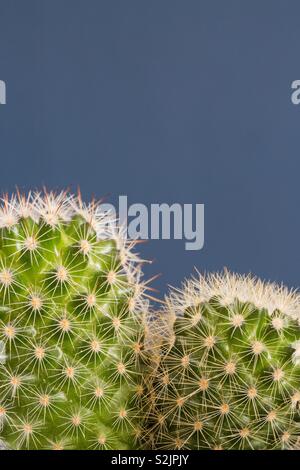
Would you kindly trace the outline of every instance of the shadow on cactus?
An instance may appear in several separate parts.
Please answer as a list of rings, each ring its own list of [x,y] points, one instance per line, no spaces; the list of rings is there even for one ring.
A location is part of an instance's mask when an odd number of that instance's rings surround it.
[[[137,256],[131,252],[132,246],[123,241],[120,232],[107,214],[103,214],[95,203],[86,206],[79,198],[62,193],[57,195],[47,192],[4,199],[0,211],[0,413],[0,440],[5,447],[15,449],[124,449],[137,447],[139,437],[140,409],[139,402],[143,393],[144,348],[143,343],[144,327],[143,320],[147,307]]]
[[[266,284],[255,278],[238,276],[225,272],[219,275],[199,276],[186,282],[181,291],[173,291],[167,299],[167,305],[163,317],[172,319],[170,331],[170,344],[166,345],[153,375],[150,396],[151,407],[145,439],[152,442],[152,448],[159,449],[289,449],[299,448],[300,357],[299,296],[284,287],[271,284]]]

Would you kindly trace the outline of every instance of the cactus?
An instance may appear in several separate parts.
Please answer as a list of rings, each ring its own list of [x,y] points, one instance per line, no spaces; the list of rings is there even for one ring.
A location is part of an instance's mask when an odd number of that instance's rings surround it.
[[[136,448],[140,432],[139,402],[143,393],[143,380],[142,371],[145,364],[143,341],[145,312],[147,308],[146,284],[141,281],[139,260],[132,250],[134,243],[125,242],[108,214],[102,213],[95,201],[86,206],[80,198],[63,193],[57,194],[44,192],[3,198],[0,215],[0,446],[12,449],[119,449]]]
[[[185,282],[182,290],[173,291],[167,299],[164,318],[171,320],[172,325],[169,344],[165,346],[159,364],[154,370],[149,399],[151,406],[145,440],[152,443],[154,449],[291,449],[299,447],[300,357],[299,299],[296,293],[289,290],[285,287],[263,282],[255,278],[225,273],[207,276],[197,276]]]

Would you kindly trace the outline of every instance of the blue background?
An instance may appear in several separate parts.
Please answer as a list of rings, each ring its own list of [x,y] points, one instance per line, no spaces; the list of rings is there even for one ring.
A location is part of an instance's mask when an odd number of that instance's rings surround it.
[[[48,188],[81,187],[85,199],[109,195],[108,201],[115,202],[119,194],[128,194],[129,203],[205,203],[205,246],[201,252],[186,252],[183,241],[150,241],[139,248],[144,256],[156,261],[146,269],[146,276],[163,273],[154,285],[164,292],[167,284],[177,285],[197,267],[201,270],[218,270],[224,267],[240,272],[252,272],[263,277],[296,286],[300,285],[299,150],[300,108],[291,103],[291,82],[299,78],[300,2],[296,0],[225,0],[150,0],[0,0],[0,78],[7,83],[7,106],[0,106],[0,189],[11,192],[16,185],[25,190],[45,184]]]

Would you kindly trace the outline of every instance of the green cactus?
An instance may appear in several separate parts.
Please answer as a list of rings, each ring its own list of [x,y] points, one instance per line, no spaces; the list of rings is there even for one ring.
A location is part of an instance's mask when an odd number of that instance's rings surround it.
[[[143,340],[145,314],[148,305],[144,295],[145,285],[140,280],[140,271],[137,257],[131,250],[132,246],[124,241],[111,218],[99,210],[98,204],[83,205],[81,198],[62,193],[57,195],[45,192],[27,196],[4,197],[0,211],[0,446],[15,449],[119,449],[136,448],[139,437],[139,403],[144,389],[142,371],[145,362]]]
[[[151,406],[145,440],[151,442],[155,449],[291,449],[299,447],[300,359],[299,297],[285,287],[265,283],[249,276],[243,277],[225,272],[221,275],[199,276],[186,282],[182,291],[174,291],[167,299],[165,319],[172,319],[170,342],[165,348],[158,366],[154,371],[152,389],[149,394]]]

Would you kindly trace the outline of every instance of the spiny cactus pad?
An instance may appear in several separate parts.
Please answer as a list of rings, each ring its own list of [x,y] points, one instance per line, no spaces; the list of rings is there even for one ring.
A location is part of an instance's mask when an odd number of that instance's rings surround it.
[[[174,291],[167,300],[166,316],[173,319],[172,340],[153,375],[153,389],[150,395],[152,407],[149,417],[148,440],[152,439],[153,447],[159,449],[288,449],[298,447],[300,432],[299,422],[300,384],[300,351],[299,300],[296,294],[283,287],[263,283],[257,279],[236,276],[226,272],[221,275],[201,276],[186,282],[182,291]]]
[[[3,199],[0,211],[0,441],[5,447],[15,449],[118,449],[135,448],[139,433],[139,401],[143,391],[142,377],[143,359],[143,314],[147,306],[143,293],[145,285],[139,281],[140,275],[138,260],[122,237],[109,216],[100,211],[96,203],[85,206],[79,198],[64,194],[43,193]]]

